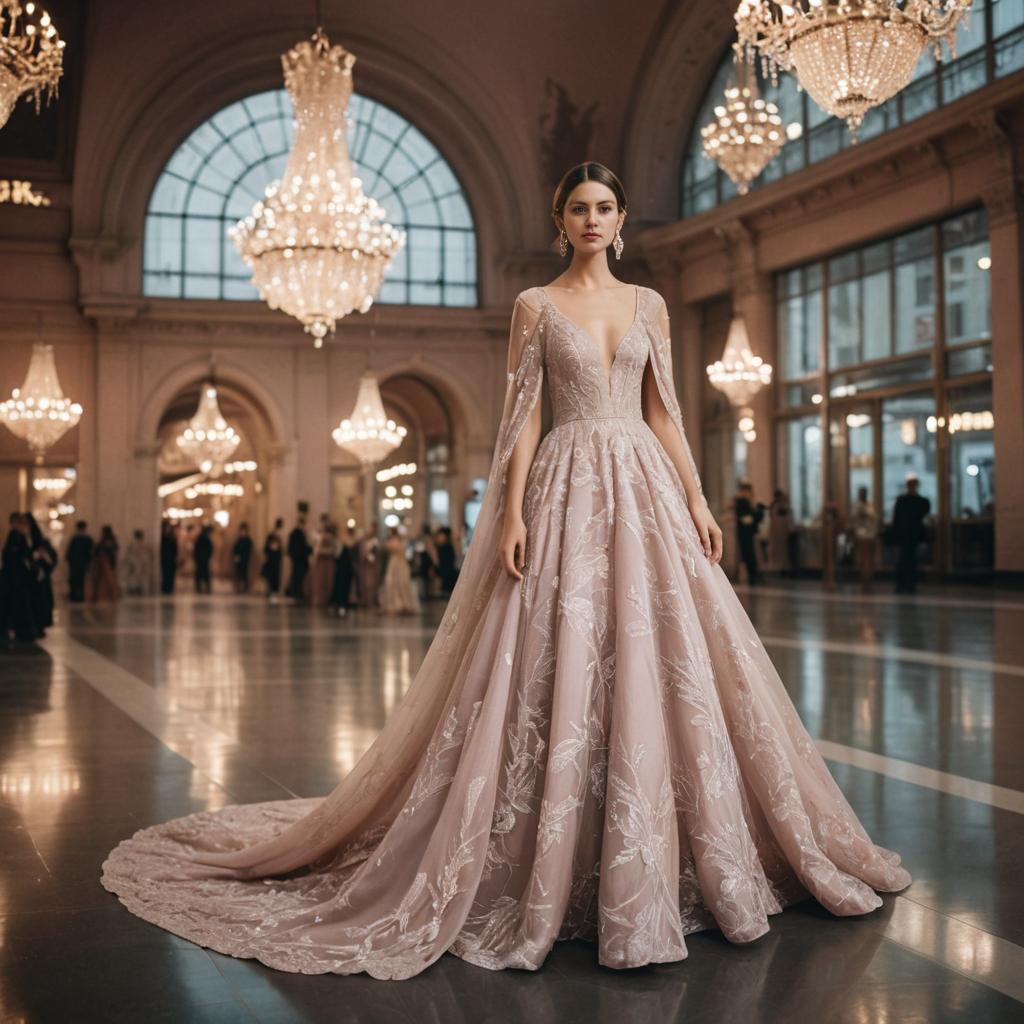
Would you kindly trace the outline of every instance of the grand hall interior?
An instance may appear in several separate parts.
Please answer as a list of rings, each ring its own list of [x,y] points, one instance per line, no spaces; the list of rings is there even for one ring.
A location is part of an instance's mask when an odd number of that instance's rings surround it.
[[[1021,1021],[1024,1008],[1024,0],[591,0],[483,2],[0,0],[0,1023],[312,1021],[748,1022]],[[199,879],[192,860],[294,835],[304,851],[275,871],[218,862],[221,876]],[[663,786],[645,776],[628,800],[617,766],[665,757]],[[439,848],[465,833],[480,800],[487,820],[448,861]],[[721,854],[708,837],[717,827],[746,843]]]

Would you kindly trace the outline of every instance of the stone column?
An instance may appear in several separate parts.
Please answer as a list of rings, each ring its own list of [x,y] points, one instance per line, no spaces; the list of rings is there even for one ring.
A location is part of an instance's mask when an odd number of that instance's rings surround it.
[[[992,160],[989,182],[983,193],[988,215],[991,251],[993,397],[995,464],[995,569],[1000,572],[1024,572],[1024,474],[1017,471],[1024,446],[1024,411],[1020,400],[1024,390],[1024,221],[1011,137],[995,115],[983,122],[976,125],[991,144]]]
[[[135,479],[138,463],[133,447],[136,428],[137,395],[135,385],[138,350],[135,342],[123,337],[111,337],[100,324],[97,346],[95,401],[93,418],[96,456],[88,474],[90,486],[86,504],[91,532],[96,536],[102,524],[109,523],[122,545],[130,538],[132,528],[143,524],[134,521],[140,510],[138,504],[145,496],[136,494],[137,489],[148,482]]]
[[[721,230],[730,255],[733,296],[733,316],[743,317],[752,352],[775,367],[775,318],[773,280],[771,275],[760,272],[757,265],[756,236],[743,221],[737,220]],[[772,451],[773,434],[772,407],[772,387],[762,388],[751,403],[755,422],[756,439],[748,444],[748,474],[757,500],[769,502],[774,485]]]

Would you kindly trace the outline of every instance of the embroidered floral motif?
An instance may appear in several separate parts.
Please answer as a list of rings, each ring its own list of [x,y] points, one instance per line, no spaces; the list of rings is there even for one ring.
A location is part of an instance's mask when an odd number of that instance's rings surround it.
[[[329,796],[207,811],[141,831],[118,847],[104,865],[103,883],[136,914],[211,948],[289,971],[411,978],[448,950],[482,967],[537,969],[558,939],[581,937],[597,943],[601,962],[618,968],[685,958],[685,934],[716,926],[732,941],[749,941],[768,929],[768,917],[810,893],[835,913],[863,913],[881,903],[874,890],[900,890],[911,881],[896,855],[873,844],[828,772],[722,570],[703,555],[677,470],[641,413],[641,383],[649,366],[694,472],[672,380],[667,314],[658,294],[641,288],[637,315],[606,374],[593,341],[533,289],[519,295],[514,314],[502,417],[485,504],[494,503],[467,556],[473,588],[457,585],[424,665],[378,741]],[[511,585],[498,563],[496,523],[504,509],[506,463],[547,381],[553,426],[540,442],[527,477],[523,506],[529,568],[522,586]]]

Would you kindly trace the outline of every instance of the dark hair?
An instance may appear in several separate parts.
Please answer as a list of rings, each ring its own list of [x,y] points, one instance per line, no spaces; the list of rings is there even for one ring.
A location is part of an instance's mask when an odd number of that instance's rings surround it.
[[[551,213],[553,219],[563,214],[564,208],[573,190],[582,182],[595,181],[607,186],[614,194],[620,212],[625,212],[627,208],[626,193],[620,180],[611,170],[604,165],[596,162],[588,161],[571,168],[562,178],[555,190],[552,202]]]

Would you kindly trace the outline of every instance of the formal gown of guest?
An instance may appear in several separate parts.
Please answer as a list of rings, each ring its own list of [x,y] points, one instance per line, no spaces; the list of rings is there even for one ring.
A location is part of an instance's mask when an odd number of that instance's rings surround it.
[[[268,593],[273,599],[280,592],[283,551],[282,539],[276,529],[267,534],[263,549],[264,560],[260,572],[267,583]]]
[[[634,318],[606,371],[594,338],[560,312],[541,288],[520,294],[513,315],[506,397],[484,503],[456,587],[425,660],[375,742],[328,796],[220,808],[148,828],[121,843],[104,864],[103,884],[136,914],[205,946],[287,971],[409,978],[448,952],[486,968],[538,968],[558,938],[596,941],[600,963],[621,968],[684,959],[687,933],[715,926],[732,942],[748,942],[769,931],[769,916],[810,894],[836,915],[862,914],[883,904],[875,890],[900,890],[911,882],[897,855],[874,844],[830,775],[721,566],[705,557],[677,468],[642,415],[641,384],[646,372],[686,447],[672,380],[666,306],[658,292],[640,287]],[[525,580],[509,577],[500,561],[507,461],[547,377],[554,425],[539,443],[527,479],[522,511],[527,533]]]
[[[113,601],[117,600],[119,592],[117,572],[119,545],[110,527],[103,527],[101,536],[94,549],[92,564],[92,588],[93,600],[101,602]]]
[[[392,535],[385,542],[385,548],[388,556],[386,569],[380,590],[380,611],[386,614],[410,614],[418,612],[421,607],[417,591],[405,553],[406,543],[402,536]]]
[[[335,569],[332,589],[329,604],[343,614],[349,610],[352,600],[352,593],[358,543],[355,535],[350,529],[339,541],[338,552],[335,562]]]
[[[329,605],[334,583],[335,566],[339,545],[335,528],[326,528],[319,534],[314,547],[310,587],[310,598],[312,606],[323,607]]]
[[[364,535],[359,544],[358,555],[358,576],[360,600],[361,606],[365,608],[376,608],[378,599],[379,579],[379,560],[380,549],[376,535],[368,533]]]
[[[134,538],[126,547],[123,555],[121,571],[122,585],[125,593],[133,595],[149,595],[153,588],[153,556],[148,544],[142,538]]]

